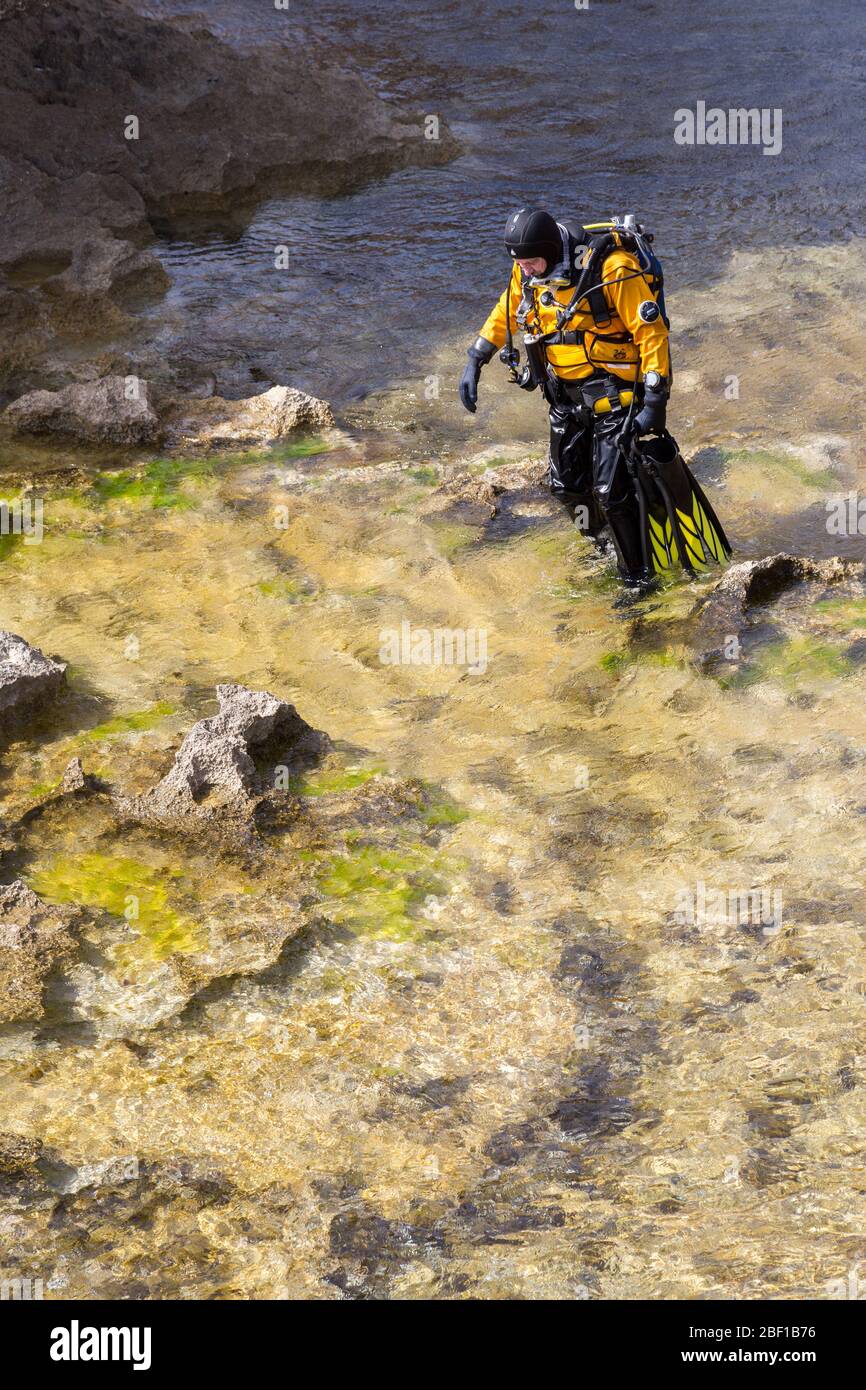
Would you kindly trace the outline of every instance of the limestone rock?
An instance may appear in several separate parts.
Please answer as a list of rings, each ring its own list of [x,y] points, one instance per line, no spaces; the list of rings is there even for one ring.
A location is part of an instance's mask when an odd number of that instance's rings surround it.
[[[16,1022],[40,1017],[42,1012],[42,995],[45,978],[57,966],[66,963],[76,950],[75,930],[81,917],[79,909],[47,905],[19,879],[10,884],[0,886],[0,1023]]]
[[[238,444],[264,442],[280,439],[298,430],[316,431],[334,426],[334,417],[328,403],[289,386],[277,385],[261,394],[237,401],[216,397],[184,402],[179,415],[170,425],[172,437],[181,439],[187,444]]]
[[[156,442],[160,434],[159,420],[149,401],[147,383],[136,377],[109,376],[95,382],[70,385],[58,391],[35,391],[18,398],[4,411],[4,418],[19,434],[50,435],[75,439],[83,443],[135,446]]]
[[[218,685],[217,691],[220,708],[216,716],[197,722],[185,737],[168,774],[144,796],[123,804],[138,819],[178,822],[223,811],[246,813],[267,787],[261,784],[253,755],[274,754],[274,761],[291,761],[315,755],[328,745],[328,737],[309,726],[291,705],[266,692],[254,691],[241,685]]]
[[[410,164],[442,164],[456,155],[457,143],[444,127],[438,140],[426,140],[422,113],[408,113],[381,99],[357,73],[344,70],[340,55],[329,45],[292,24],[285,43],[268,43],[252,52],[238,50],[201,26],[191,31],[118,0],[66,0],[59,6],[40,0],[5,0],[0,7],[0,180],[4,189],[0,266],[10,277],[0,280],[0,368],[31,371],[56,345],[58,331],[80,336],[130,327],[129,309],[144,295],[163,291],[169,280],[152,250],[152,219],[235,207],[274,190],[329,193]],[[139,131],[128,130],[127,112],[136,115]]]
[[[750,628],[750,608],[770,603],[786,591],[805,581],[829,586],[856,579],[864,573],[864,564],[836,557],[820,560],[780,552],[774,555],[733,565],[725,571],[699,610],[697,636],[699,649],[698,664],[708,670],[724,657],[724,648]]]
[[[0,1177],[5,1178],[11,1177],[34,1176],[37,1171],[37,1166],[44,1153],[44,1146],[40,1140],[27,1137],[3,1130],[0,1134]]]
[[[87,779],[80,758],[74,757],[69,763],[64,771],[60,789],[62,795],[79,792],[87,787]]]
[[[775,555],[733,565],[726,570],[714,591],[713,599],[733,600],[743,609],[751,605],[767,602],[794,585],[805,580],[815,580],[830,584],[839,582],[863,567],[854,562],[849,562],[835,556],[827,560],[815,560],[809,557],[801,557],[782,552]]]
[[[65,678],[66,664],[47,657],[38,649],[31,646],[21,637],[8,631],[0,631],[0,714],[19,711],[25,708],[32,709],[57,693]]]

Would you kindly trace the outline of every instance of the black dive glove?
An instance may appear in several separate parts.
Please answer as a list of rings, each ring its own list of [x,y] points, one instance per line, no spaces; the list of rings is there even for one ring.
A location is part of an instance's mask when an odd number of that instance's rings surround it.
[[[482,337],[478,337],[468,351],[468,360],[460,381],[459,392],[462,405],[471,413],[475,413],[477,405],[477,389],[482,366],[490,361],[495,351],[495,345]]]
[[[641,435],[653,433],[660,434],[665,430],[666,420],[667,391],[664,386],[652,387],[647,386],[644,390],[643,404],[634,421],[634,430],[636,435]]]

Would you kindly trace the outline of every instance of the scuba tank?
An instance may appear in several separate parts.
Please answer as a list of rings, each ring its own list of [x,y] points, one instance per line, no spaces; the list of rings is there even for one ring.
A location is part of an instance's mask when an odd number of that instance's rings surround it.
[[[528,375],[528,381],[532,383],[526,389],[533,389],[537,386],[541,386],[543,393],[548,383],[549,371],[547,359],[540,337],[524,334],[523,345],[526,361],[526,366],[524,370]]]
[[[661,263],[653,249],[654,236],[631,214],[627,214],[621,220],[614,218],[612,224],[614,229],[621,229],[624,235],[622,243],[625,249],[633,250],[646,273],[666,327],[670,330],[670,323],[666,311],[664,292],[664,276]],[[634,246],[629,246],[626,237],[633,241]]]

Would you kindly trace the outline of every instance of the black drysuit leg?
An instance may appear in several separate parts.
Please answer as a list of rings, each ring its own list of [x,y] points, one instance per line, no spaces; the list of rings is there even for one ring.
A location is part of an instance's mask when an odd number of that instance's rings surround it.
[[[645,578],[638,506],[633,484],[616,441],[627,414],[624,408],[596,416],[588,407],[575,403],[565,403],[550,408],[550,442],[548,460],[548,474],[551,493],[564,505],[573,521],[586,533],[595,538],[607,524],[613,537],[621,577],[626,583],[638,584]]]
[[[594,496],[612,534],[621,578],[628,584],[641,584],[647,580],[641,533],[639,508],[633,480],[618,444],[618,439],[628,412],[624,407],[596,417],[594,422],[592,471]]]
[[[572,522],[585,534],[596,538],[606,524],[593,491],[593,433],[591,413],[579,404],[565,404],[550,407],[550,440],[548,458],[548,483],[551,493],[565,508]]]

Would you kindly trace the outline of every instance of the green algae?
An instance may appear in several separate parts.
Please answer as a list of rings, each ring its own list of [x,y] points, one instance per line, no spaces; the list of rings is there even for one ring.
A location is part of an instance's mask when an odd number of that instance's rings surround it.
[[[513,540],[522,545],[543,560],[563,562],[570,554],[575,542],[575,532],[565,529],[555,534],[545,531],[540,533],[533,531],[514,537]]]
[[[603,654],[599,660],[599,667],[603,670],[610,673],[617,673],[624,669],[633,659],[633,655],[626,651],[611,651]]]
[[[418,468],[407,470],[407,476],[417,482],[427,486],[432,486],[438,483],[439,477],[435,469],[428,466],[423,466]]]
[[[398,942],[420,939],[428,930],[420,916],[428,898],[435,900],[447,891],[441,858],[419,842],[408,843],[399,849],[389,849],[366,843],[355,842],[343,854],[327,856],[319,862],[316,877],[317,887],[326,903],[327,914],[332,921],[347,928],[356,935]]]
[[[314,595],[308,592],[300,582],[286,577],[281,577],[271,580],[260,581],[255,585],[257,591],[266,597],[273,598],[291,603],[298,603],[310,600]]]
[[[34,800],[40,800],[58,791],[62,783],[62,778],[58,778],[50,782],[35,783],[26,789],[25,795]]]
[[[838,597],[819,601],[814,606],[814,612],[828,615],[831,619],[833,628],[841,633],[845,633],[866,628],[866,597]]]
[[[99,742],[129,733],[148,731],[158,726],[163,719],[175,712],[175,707],[168,702],[160,701],[148,709],[117,716],[83,733],[80,737],[84,742]]]
[[[321,770],[309,775],[290,778],[288,789],[296,795],[308,797],[318,797],[330,794],[349,791],[365,784],[382,773],[383,768],[364,768],[350,767]]]
[[[0,561],[7,559],[21,547],[26,537],[21,533],[9,532],[0,534]]]
[[[314,456],[320,454],[333,451],[334,445],[315,435],[307,436],[274,446],[266,456],[272,459],[290,459]],[[259,454],[259,450],[254,453]]]
[[[471,813],[447,796],[442,789],[424,783],[423,796],[420,806],[423,821],[427,827],[433,829],[445,826],[454,826],[468,819]]]
[[[838,480],[829,469],[813,469],[794,453],[764,449],[741,449],[732,451],[722,450],[726,464],[744,463],[758,466],[761,470],[771,473],[783,474],[787,478],[804,486],[815,489],[825,489],[838,485]]]
[[[351,791],[372,781],[386,773],[386,769],[379,765],[365,767],[351,767],[321,769],[309,774],[290,778],[288,790],[299,796],[318,797]],[[470,812],[455,802],[440,788],[430,783],[423,783],[415,806],[426,829],[434,829],[445,826],[454,826],[469,818]],[[349,831],[346,840],[358,839],[361,832]]]
[[[438,549],[444,558],[451,560],[478,539],[478,528],[455,523],[444,523],[433,521],[431,527],[434,532]]]
[[[106,472],[94,478],[87,489],[71,489],[63,499],[77,506],[102,505],[115,501],[148,502],[153,508],[172,509],[184,509],[195,505],[196,498],[185,490],[184,484],[211,481],[216,474],[215,461],[211,457],[193,458],[178,457],[155,459],[143,466],[126,468]]]
[[[155,958],[162,959],[176,952],[190,952],[200,945],[198,927],[173,906],[171,888],[183,878],[180,868],[168,867],[158,869],[127,856],[90,852],[81,855],[61,854],[29,872],[28,879],[31,889],[47,901],[62,904],[73,904],[104,911],[115,917],[125,919],[138,930]]]
[[[632,648],[604,653],[598,663],[601,669],[612,674],[618,674],[631,666],[651,666],[665,668],[677,668],[685,665],[685,659],[681,651],[666,646],[657,648],[639,649]]]
[[[766,681],[777,681],[793,692],[805,686],[821,685],[848,676],[852,670],[852,665],[843,652],[830,644],[819,642],[811,637],[805,635],[780,640],[770,644],[742,670],[719,682],[724,688],[745,687]]]

